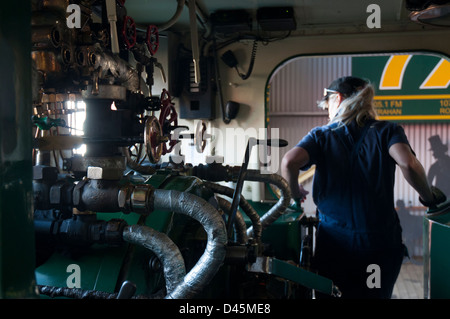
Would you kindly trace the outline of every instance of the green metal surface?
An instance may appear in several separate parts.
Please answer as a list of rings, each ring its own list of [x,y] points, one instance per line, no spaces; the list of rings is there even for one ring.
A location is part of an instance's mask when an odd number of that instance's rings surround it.
[[[450,298],[450,276],[448,275],[450,271],[450,255],[448,247],[450,240],[450,213],[437,216],[426,216],[424,219],[424,277],[424,297],[434,299],[446,299]]]
[[[331,295],[334,293],[334,286],[332,281],[315,273],[306,270],[283,261],[273,258],[271,261],[271,272],[272,274],[295,282],[300,284],[305,287],[317,290],[317,291]]]
[[[81,286],[75,288],[81,288],[89,290],[97,290],[109,292],[113,292],[116,284],[117,274],[121,266],[121,262],[116,262],[125,256],[125,246],[121,247],[110,247],[94,246],[79,256],[70,255],[62,253],[56,253],[52,255],[48,261],[36,270],[36,279],[38,284],[59,287],[67,287],[73,273],[68,266],[75,265],[79,266],[79,275]]]
[[[31,124],[31,30],[30,22],[31,16],[31,4],[29,0],[5,1],[0,11],[0,67],[1,71],[0,82],[0,227],[0,298],[36,298],[34,268],[35,263],[34,242],[34,231],[32,217],[32,195]]]

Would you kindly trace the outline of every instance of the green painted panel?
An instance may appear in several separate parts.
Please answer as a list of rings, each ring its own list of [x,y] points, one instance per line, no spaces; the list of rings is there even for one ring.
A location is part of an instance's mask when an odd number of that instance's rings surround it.
[[[376,90],[375,104],[380,120],[409,121],[450,121],[450,75],[448,71],[450,67],[450,63],[447,58],[430,54],[401,54],[399,55],[385,55],[352,57],[352,75],[368,79],[374,86]],[[397,63],[391,62],[398,58]]]
[[[450,254],[448,249],[450,241],[450,214],[446,214],[441,216],[431,217],[426,217],[424,220],[424,271],[425,286],[428,291],[428,297],[434,299],[450,298],[450,276],[447,275],[450,273]]]

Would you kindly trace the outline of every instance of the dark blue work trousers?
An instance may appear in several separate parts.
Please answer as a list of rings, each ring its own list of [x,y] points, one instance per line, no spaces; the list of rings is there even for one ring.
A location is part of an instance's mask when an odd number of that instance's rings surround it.
[[[314,267],[320,275],[332,280],[342,293],[342,298],[349,299],[390,299],[406,253],[406,248],[402,243],[394,242],[384,244],[382,239],[378,245],[373,244],[373,237],[371,240],[370,247],[367,246],[366,236],[362,234],[349,233],[319,224],[317,231],[316,242],[316,248],[314,256]],[[316,292],[316,299],[328,297]]]

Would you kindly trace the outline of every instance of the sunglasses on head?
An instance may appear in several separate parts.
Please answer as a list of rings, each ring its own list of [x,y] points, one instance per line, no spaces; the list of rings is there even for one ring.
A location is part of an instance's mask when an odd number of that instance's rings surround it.
[[[324,88],[323,97],[324,95],[323,100],[326,101],[327,101],[330,95],[334,94],[339,93],[338,91],[329,89],[328,88]]]

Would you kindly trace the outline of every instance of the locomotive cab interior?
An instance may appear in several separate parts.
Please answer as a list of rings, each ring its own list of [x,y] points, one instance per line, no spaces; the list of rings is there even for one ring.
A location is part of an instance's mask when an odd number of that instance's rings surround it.
[[[316,290],[338,300],[342,293],[331,279],[316,274],[311,264],[316,220],[311,199],[295,207],[287,180],[281,177],[278,166],[284,153],[302,137],[292,134],[307,133],[313,124],[327,120],[324,111],[295,108],[299,101],[320,98],[315,89],[345,71],[371,74],[367,66],[385,65],[391,56],[405,57],[404,67],[418,55],[418,70],[441,69],[443,84],[439,84],[437,114],[400,114],[407,123],[434,121],[445,131],[450,119],[449,67],[450,1],[330,1],[108,0],[19,0],[4,2],[0,14],[0,97],[0,298],[77,299],[312,299]],[[425,297],[448,295],[450,285],[438,289],[427,281]],[[429,250],[424,261],[427,280],[442,278],[431,271]],[[293,80],[309,66],[316,79]],[[302,173],[300,183],[311,184],[315,169]],[[401,99],[389,99],[389,110],[402,108]],[[293,61],[298,61],[298,69],[283,68]],[[424,221],[435,226],[444,217]],[[325,76],[317,75],[330,65]]]

